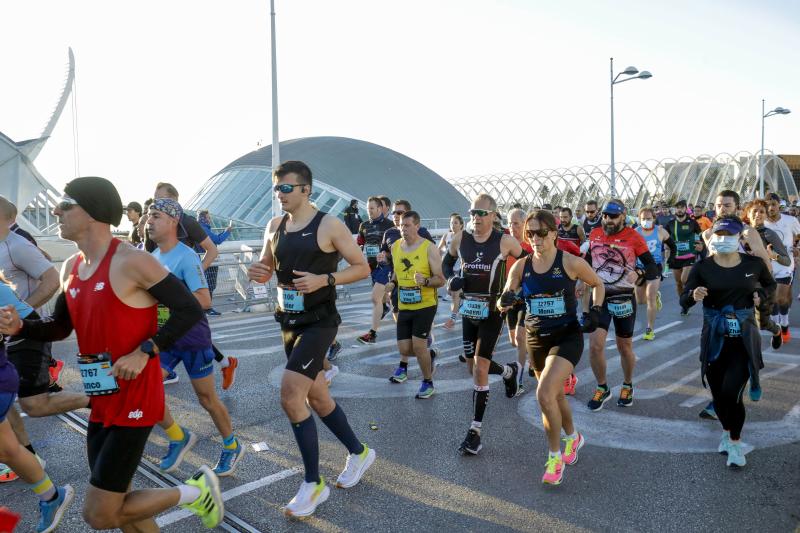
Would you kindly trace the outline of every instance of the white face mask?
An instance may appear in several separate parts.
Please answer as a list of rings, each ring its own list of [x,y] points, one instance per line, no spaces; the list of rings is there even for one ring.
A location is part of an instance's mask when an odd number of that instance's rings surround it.
[[[652,229],[654,225],[654,221],[649,219],[647,220],[642,220],[641,225],[644,229]]]
[[[709,248],[712,253],[732,253],[738,251],[739,247],[739,235],[724,236],[722,235],[713,234],[709,240]]]

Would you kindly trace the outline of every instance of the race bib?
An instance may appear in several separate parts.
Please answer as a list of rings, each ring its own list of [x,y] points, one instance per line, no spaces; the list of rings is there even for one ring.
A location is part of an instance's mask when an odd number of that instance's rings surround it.
[[[677,251],[680,253],[685,253],[690,251],[690,243],[688,242],[679,241],[676,243],[677,247]]]
[[[464,298],[459,309],[460,314],[465,317],[472,319],[481,320],[488,318],[489,314],[489,302],[486,300],[470,299]]]
[[[98,361],[95,357],[79,360],[79,368],[83,384],[85,394],[89,396],[114,394],[120,390],[116,379],[112,374],[112,365],[111,361],[105,360]]]
[[[378,254],[380,250],[380,249],[379,245],[375,244],[367,244],[364,248],[365,253],[366,257],[371,258],[375,258]]]
[[[556,297],[541,297],[529,298],[527,302],[527,310],[530,315],[540,317],[558,317],[563,316],[566,312],[565,302],[563,296]]]
[[[158,304],[157,309],[157,323],[159,328],[163,327],[164,325],[170,317],[170,310],[165,306],[161,304]]]
[[[280,307],[284,312],[295,313],[299,313],[304,311],[304,295],[295,289],[287,287],[278,286],[277,291],[278,303]]]
[[[739,320],[734,316],[726,316],[727,328],[726,337],[741,337],[742,333],[741,330],[741,326]]]
[[[418,287],[400,287],[398,292],[399,302],[406,304],[413,304],[420,303],[422,300],[421,289]]]
[[[618,318],[625,318],[631,316],[633,313],[633,304],[632,300],[626,300],[624,301],[616,301],[618,302],[608,301],[607,303],[607,307],[611,315]]]

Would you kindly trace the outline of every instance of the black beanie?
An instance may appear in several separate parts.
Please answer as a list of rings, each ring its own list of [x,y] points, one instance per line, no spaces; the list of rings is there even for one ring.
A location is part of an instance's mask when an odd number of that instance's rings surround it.
[[[78,177],[67,183],[64,189],[65,194],[73,199],[93,218],[97,221],[115,226],[119,226],[122,218],[123,206],[121,199],[114,185],[106,179],[101,177]]]

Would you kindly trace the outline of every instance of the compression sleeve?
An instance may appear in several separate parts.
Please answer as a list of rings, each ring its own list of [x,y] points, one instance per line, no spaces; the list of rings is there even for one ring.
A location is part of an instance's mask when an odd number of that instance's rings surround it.
[[[654,280],[658,278],[658,266],[655,261],[652,255],[648,250],[637,257],[644,267],[644,276],[646,280],[650,281]]]
[[[166,323],[153,335],[152,340],[160,350],[166,350],[173,346],[175,342],[184,336],[198,322],[203,318],[204,314],[196,298],[177,277],[170,273],[162,280],[147,290],[156,300],[170,310],[170,316]]]
[[[28,319],[22,320],[23,328],[18,336],[23,338],[45,342],[49,342],[61,340],[69,336],[73,329],[73,325],[69,313],[65,293],[62,291],[57,297],[53,314],[51,316],[39,319]]]
[[[666,246],[667,246],[670,252],[670,259],[674,259],[677,254],[677,247],[674,240],[671,235],[663,242]]]
[[[453,256],[448,252],[444,252],[442,259],[442,268],[443,274],[446,279],[450,279],[454,274],[454,267],[457,261],[457,258]]]

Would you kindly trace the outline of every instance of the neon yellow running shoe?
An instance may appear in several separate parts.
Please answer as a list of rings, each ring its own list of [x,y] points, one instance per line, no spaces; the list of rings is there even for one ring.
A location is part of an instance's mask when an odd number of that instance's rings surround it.
[[[202,465],[192,477],[184,482],[188,485],[198,487],[201,492],[200,496],[193,502],[189,504],[185,504],[180,506],[199,516],[204,526],[210,529],[215,528],[224,519],[224,505],[217,477],[209,467]]]
[[[649,328],[645,328],[647,329],[643,335],[643,339],[651,341],[655,339],[655,334],[653,330]]]
[[[663,307],[662,296],[660,291],[657,291],[656,300],[656,307],[657,311],[661,311]]]

